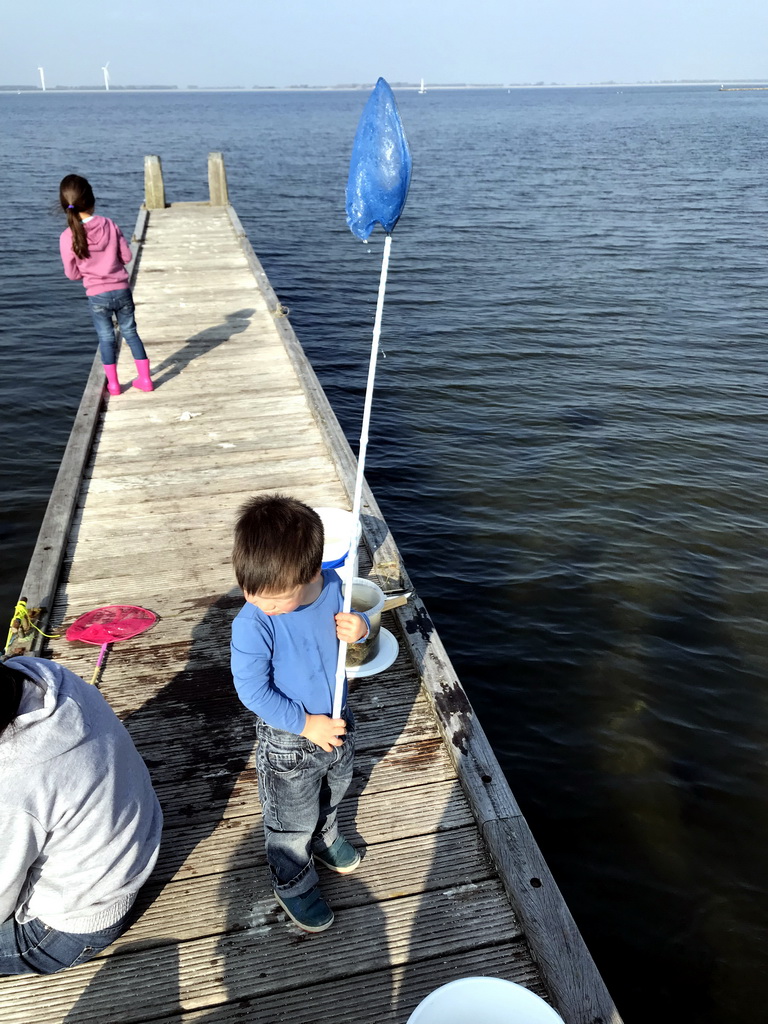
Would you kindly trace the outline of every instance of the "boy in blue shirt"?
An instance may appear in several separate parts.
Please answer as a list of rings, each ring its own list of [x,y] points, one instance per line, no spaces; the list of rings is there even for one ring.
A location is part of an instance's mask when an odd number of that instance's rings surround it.
[[[292,920],[306,931],[318,932],[330,927],[334,914],[320,893],[315,860],[341,874],[356,870],[361,854],[338,833],[337,808],[351,781],[354,750],[354,719],[346,704],[346,684],[340,719],[331,719],[339,639],[352,644],[366,638],[370,624],[364,614],[342,612],[341,582],[335,570],[322,570],[323,526],[318,513],[300,501],[275,494],[253,498],[241,509],[235,528],[233,567],[247,602],[232,623],[231,666],[236,689],[243,704],[257,716],[258,747],[256,760],[266,848],[275,896]]]

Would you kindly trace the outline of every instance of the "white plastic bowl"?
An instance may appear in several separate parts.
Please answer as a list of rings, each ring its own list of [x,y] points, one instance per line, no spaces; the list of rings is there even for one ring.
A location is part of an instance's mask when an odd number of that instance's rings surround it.
[[[469,977],[448,983],[433,991],[418,1005],[409,1018],[407,1024],[564,1024],[562,1018],[540,997],[522,986],[506,980],[490,977]]]

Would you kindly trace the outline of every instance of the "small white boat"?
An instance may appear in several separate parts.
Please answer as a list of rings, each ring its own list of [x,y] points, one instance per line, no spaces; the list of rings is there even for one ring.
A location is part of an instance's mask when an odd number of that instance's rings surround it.
[[[424,78],[421,78],[420,83],[420,88],[419,86],[418,94],[425,94],[426,92],[425,82]]]

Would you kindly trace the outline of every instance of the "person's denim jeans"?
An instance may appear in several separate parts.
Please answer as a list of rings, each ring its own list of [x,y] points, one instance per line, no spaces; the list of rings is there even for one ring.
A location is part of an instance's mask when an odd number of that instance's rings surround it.
[[[0,976],[30,974],[48,975],[90,960],[113,942],[127,927],[127,916],[108,929],[88,934],[74,934],[61,932],[49,927],[37,918],[22,924],[11,918],[0,925]]]
[[[88,300],[93,321],[99,341],[100,354],[104,365],[113,365],[116,360],[116,348],[113,315],[115,316],[123,338],[129,346],[134,359],[147,359],[146,351],[138,334],[135,319],[135,309],[132,295],[129,289],[122,289],[89,296]]]
[[[259,742],[256,759],[265,835],[266,853],[275,890],[288,898],[302,895],[319,882],[312,854],[327,850],[338,836],[337,808],[348,788],[352,777],[355,739],[353,717],[348,708],[342,713],[348,725],[344,743],[329,753],[303,737],[271,727],[259,719],[256,724]]]

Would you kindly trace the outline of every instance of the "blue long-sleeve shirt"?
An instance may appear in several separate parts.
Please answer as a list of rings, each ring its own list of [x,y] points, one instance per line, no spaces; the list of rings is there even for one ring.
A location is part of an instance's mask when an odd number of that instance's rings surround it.
[[[340,578],[334,570],[324,570],[322,591],[315,601],[284,614],[269,616],[253,605],[246,603],[232,623],[231,667],[236,689],[242,703],[271,726],[297,734],[303,730],[307,713],[332,715],[338,649],[335,616],[343,608]],[[346,682],[342,704],[346,701]]]

